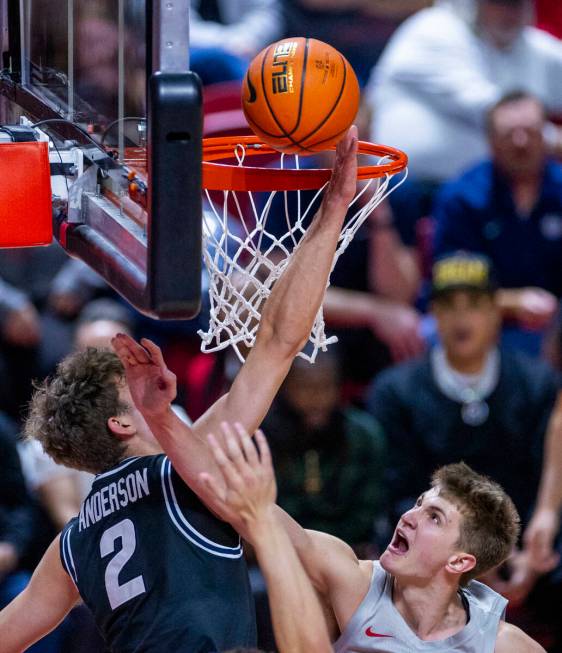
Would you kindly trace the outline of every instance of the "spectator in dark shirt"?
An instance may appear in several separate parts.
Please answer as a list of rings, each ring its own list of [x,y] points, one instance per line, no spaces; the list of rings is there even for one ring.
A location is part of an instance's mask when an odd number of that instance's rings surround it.
[[[531,516],[539,485],[544,436],[557,393],[557,376],[546,364],[529,358],[520,353],[498,348],[497,343],[501,320],[489,261],[483,256],[457,252],[438,260],[433,267],[432,312],[436,319],[441,343],[422,358],[395,367],[382,373],[376,380],[369,397],[369,408],[383,428],[388,441],[388,458],[386,466],[387,487],[393,518],[411,504],[423,489],[424,478],[440,465],[463,460],[480,473],[487,474],[502,485],[514,501],[525,526]],[[510,566],[501,572],[511,576],[507,582],[496,574],[487,580],[511,599],[512,603],[520,603],[530,593],[538,579],[525,554],[515,554]],[[555,604],[552,593],[561,590],[550,577],[544,577],[526,603],[553,629],[559,618],[547,613],[547,606]]]
[[[356,408],[341,408],[339,365],[331,353],[320,353],[314,365],[302,359],[296,359],[275,403],[264,423],[269,436],[277,475],[279,504],[307,528],[324,531],[344,539],[353,547],[364,549],[372,545],[375,519],[383,512],[383,491],[382,474],[384,458],[384,441],[379,427],[369,414]]]

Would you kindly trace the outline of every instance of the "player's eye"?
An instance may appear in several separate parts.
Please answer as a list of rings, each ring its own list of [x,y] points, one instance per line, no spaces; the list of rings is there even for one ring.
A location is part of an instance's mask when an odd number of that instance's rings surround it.
[[[430,514],[430,519],[436,523],[436,524],[440,524],[441,523],[440,514],[435,511],[431,511]]]

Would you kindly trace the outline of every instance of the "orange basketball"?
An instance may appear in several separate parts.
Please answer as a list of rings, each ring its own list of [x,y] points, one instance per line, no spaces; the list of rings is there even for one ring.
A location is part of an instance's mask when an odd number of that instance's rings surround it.
[[[347,60],[333,47],[323,42],[313,39],[299,37],[284,39],[270,45],[260,52],[250,63],[242,88],[242,106],[251,129],[265,142],[281,152],[288,153],[309,154],[328,149],[340,140],[353,122],[358,111],[360,92],[356,75]]]

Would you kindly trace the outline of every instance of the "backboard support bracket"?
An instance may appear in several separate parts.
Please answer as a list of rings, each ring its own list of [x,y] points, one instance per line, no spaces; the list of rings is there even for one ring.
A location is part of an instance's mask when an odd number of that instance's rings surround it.
[[[141,313],[157,319],[189,319],[199,312],[201,289],[202,196],[201,192],[203,115],[201,82],[196,74],[189,70],[189,0],[145,0],[146,25],[151,25],[146,51],[147,183],[146,224],[143,229],[133,221],[123,219],[118,206],[103,198],[103,179],[108,177],[103,162],[89,162],[98,169],[98,178],[101,182],[101,196],[91,192],[77,193],[81,206],[64,212],[58,206],[53,219],[55,236],[70,255],[85,261]],[[69,108],[52,102],[47,94],[41,94],[36,87],[26,84],[26,33],[22,11],[28,5],[17,0],[0,0],[0,12],[8,26],[9,52],[2,52],[4,64],[11,63],[0,75],[0,93],[35,119],[56,118],[65,119]],[[61,121],[60,125],[50,125],[63,139],[71,139],[72,126]],[[107,156],[113,177],[126,188],[126,173],[122,174]]]

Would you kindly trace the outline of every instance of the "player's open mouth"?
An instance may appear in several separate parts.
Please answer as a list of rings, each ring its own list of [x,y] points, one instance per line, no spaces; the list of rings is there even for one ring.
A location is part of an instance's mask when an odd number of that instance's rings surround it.
[[[388,548],[393,554],[398,555],[405,555],[409,550],[409,543],[407,539],[401,531],[398,528],[395,532],[393,539],[389,545]]]

